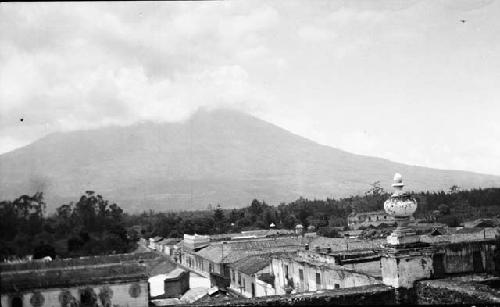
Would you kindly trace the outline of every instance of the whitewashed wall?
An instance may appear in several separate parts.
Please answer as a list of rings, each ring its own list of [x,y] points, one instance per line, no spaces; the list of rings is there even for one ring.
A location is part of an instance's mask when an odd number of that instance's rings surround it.
[[[142,281],[137,283],[140,288],[140,292],[139,296],[135,298],[131,297],[129,291],[133,283],[111,284],[107,284],[113,293],[111,300],[111,306],[130,307],[148,307],[148,285],[147,281]],[[69,288],[63,288],[41,289],[39,290],[43,297],[43,304],[36,307],[44,307],[61,306],[60,295],[62,291],[69,291],[74,298],[79,302],[80,296],[79,289],[83,289],[88,287],[93,289],[98,298],[98,305],[102,306],[99,296],[101,289],[104,285],[92,285]],[[35,291],[28,291],[23,293],[23,307],[32,306],[30,301]],[[2,307],[11,307],[9,294],[2,294],[1,299]]]

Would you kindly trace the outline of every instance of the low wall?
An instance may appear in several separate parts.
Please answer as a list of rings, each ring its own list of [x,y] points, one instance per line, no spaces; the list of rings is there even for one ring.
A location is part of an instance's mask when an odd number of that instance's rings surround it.
[[[442,243],[455,243],[476,241],[489,240],[493,240],[497,236],[498,232],[496,228],[484,228],[483,230],[471,233],[459,233],[453,234],[432,236],[432,235],[420,235],[420,241],[431,244]]]
[[[486,285],[478,283],[464,283],[455,281],[443,280],[426,280],[424,281],[418,281],[415,288],[416,294],[416,304],[423,304],[441,305],[446,304],[470,304],[474,305],[479,304],[500,304],[500,293],[496,290]]]
[[[296,294],[288,296],[271,296],[248,299],[235,299],[222,302],[203,302],[195,303],[196,306],[219,306],[223,305],[250,306],[301,306],[346,305],[395,305],[395,291],[390,287],[382,285],[371,285],[346,289],[324,291],[321,293],[316,293],[312,292]]]
[[[12,263],[0,263],[0,269],[1,272],[13,271],[36,270],[62,268],[96,265],[120,263],[147,261],[152,260],[159,256],[153,252],[144,252],[142,253],[134,253],[110,255],[89,256],[85,257],[61,259],[56,259],[52,261],[35,260],[30,262]]]
[[[186,271],[181,273],[180,274],[177,278],[166,279],[164,282],[165,297],[179,297],[183,295],[188,289],[189,291],[189,273],[190,272]]]
[[[494,241],[474,241],[472,242],[465,242],[449,244],[441,248],[444,253],[443,264],[445,273],[449,274],[473,272],[493,272],[495,269],[495,263],[494,258],[496,246]]]

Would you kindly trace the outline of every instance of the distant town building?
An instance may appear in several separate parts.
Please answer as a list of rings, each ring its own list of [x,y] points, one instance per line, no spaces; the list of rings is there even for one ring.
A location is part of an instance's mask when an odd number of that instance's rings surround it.
[[[161,241],[163,240],[163,238],[159,236],[156,236],[148,239],[149,242],[148,247],[151,249],[156,250],[156,244]]]
[[[274,285],[274,278],[271,272],[271,260],[270,256],[266,254],[267,255],[259,255],[249,256],[238,261],[230,265],[230,288],[242,295],[246,297],[257,297],[273,295],[275,294]]]
[[[500,220],[496,218],[491,218],[493,219],[477,219],[472,221],[466,222],[465,221],[462,225],[467,228],[475,228],[479,227],[484,228],[496,227],[500,227]]]
[[[304,231],[304,228],[302,224],[299,224],[295,226],[295,231],[297,235],[302,235]]]
[[[155,244],[155,249],[160,252],[163,253],[168,256],[173,256],[174,250],[174,246],[178,244],[181,240],[177,238],[165,238]]]
[[[200,235],[196,234],[192,235],[184,234],[184,236],[183,245],[187,248],[191,249],[192,250],[197,250],[202,248],[208,246],[210,241],[210,237],[207,235]]]
[[[370,227],[368,226],[378,227],[381,223],[394,225],[395,221],[394,216],[389,215],[384,211],[375,211],[373,212],[353,213],[348,216],[348,227],[351,229],[358,229],[362,227]]]
[[[322,290],[354,287],[378,284],[382,283],[381,278],[368,275],[368,274],[357,272],[338,265],[326,262],[299,254],[289,254],[287,255],[273,256],[271,267],[274,277],[274,285],[277,295],[283,295],[289,293],[297,293]]]
[[[266,254],[280,252],[293,252],[305,248],[304,244],[308,242],[307,238],[302,239],[295,237],[277,237],[275,238],[256,238],[244,240],[233,240],[226,242],[213,242],[209,245],[196,251],[185,247],[180,251],[178,261],[181,265],[198,273],[203,276],[212,278],[228,286],[230,285],[230,274],[229,266],[234,263],[249,256],[261,254]]]

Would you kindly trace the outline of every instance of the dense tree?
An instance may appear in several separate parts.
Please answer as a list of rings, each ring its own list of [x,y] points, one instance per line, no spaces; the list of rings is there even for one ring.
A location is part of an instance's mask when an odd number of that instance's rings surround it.
[[[383,202],[390,196],[375,181],[364,195],[340,199],[328,198],[324,200],[300,198],[287,204],[283,203],[277,206],[271,206],[262,201],[255,199],[246,208],[225,210],[218,206],[214,209],[207,210],[158,213],[151,210],[132,215],[126,215],[118,205],[110,203],[101,196],[92,191],[85,192],[76,203],[63,204],[50,216],[44,217],[45,204],[41,192],[31,196],[23,195],[13,201],[0,201],[0,256],[33,254],[36,247],[38,255],[41,246],[45,244],[53,246],[58,256],[75,256],[128,251],[132,249],[139,233],[131,230],[132,226],[140,226],[140,236],[147,237],[158,235],[165,237],[180,237],[184,234],[210,234],[255,229],[269,229],[269,224],[274,223],[277,228],[293,229],[299,223],[306,227],[310,225],[315,227],[321,235],[336,236],[336,230],[347,226],[347,217],[352,211],[361,212],[383,210]],[[500,188],[461,190],[456,187],[452,187],[447,191],[413,193],[419,204],[414,217],[445,223],[450,226],[458,226],[462,221],[485,217],[500,217]]]
[[[336,229],[332,227],[322,227],[317,230],[318,235],[330,238],[338,238],[342,237],[337,229]]]
[[[37,258],[61,256],[65,257],[129,251],[135,247],[135,243],[129,240],[125,229],[122,224],[123,210],[116,204],[109,204],[101,195],[97,195],[91,190],[82,195],[77,203],[64,204],[57,208],[55,214],[44,216],[45,206],[42,193],[37,193],[32,196],[23,195],[11,202],[7,201],[0,202],[0,217],[7,223],[1,222],[0,236],[2,244],[9,253],[2,253],[2,257],[17,255],[22,256],[30,254]]]
[[[217,205],[215,211],[214,209],[213,219],[218,233],[223,233],[225,232],[227,228],[226,223],[226,219],[224,213],[224,211],[222,210],[220,205]]]

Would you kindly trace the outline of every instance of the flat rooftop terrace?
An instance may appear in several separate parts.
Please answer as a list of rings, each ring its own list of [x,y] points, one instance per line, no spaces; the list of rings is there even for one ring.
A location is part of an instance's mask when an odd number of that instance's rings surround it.
[[[147,281],[148,276],[146,264],[132,263],[124,264],[107,264],[88,266],[72,266],[64,268],[55,268],[32,270],[13,271],[1,272],[0,275],[1,279],[0,284],[2,293],[6,293],[27,290],[43,288],[70,287],[92,284],[111,283],[122,283],[136,281]]]

